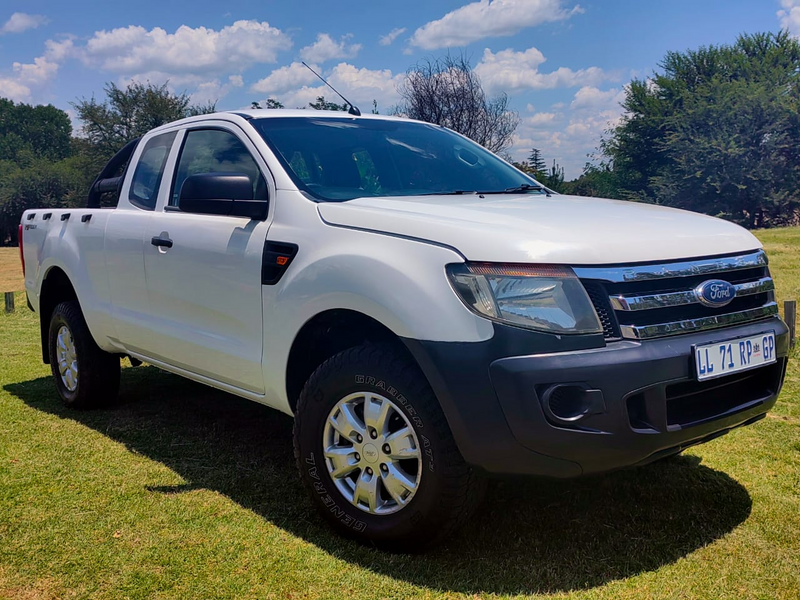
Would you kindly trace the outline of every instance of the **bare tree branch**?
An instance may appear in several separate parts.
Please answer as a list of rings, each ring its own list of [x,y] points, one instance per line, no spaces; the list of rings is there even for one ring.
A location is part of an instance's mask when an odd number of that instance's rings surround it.
[[[513,134],[520,121],[518,114],[508,108],[508,98],[506,94],[487,99],[479,78],[472,68],[467,57],[462,54],[455,56],[449,54],[443,58],[423,60],[409,69],[404,80],[397,89],[403,100],[394,112],[408,117],[444,126],[465,135],[493,152],[500,152],[510,146]]]

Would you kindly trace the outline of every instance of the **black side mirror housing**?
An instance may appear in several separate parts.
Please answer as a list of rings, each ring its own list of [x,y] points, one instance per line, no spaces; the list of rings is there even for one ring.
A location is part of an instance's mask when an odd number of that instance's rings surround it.
[[[179,207],[181,211],[193,213],[248,217],[252,219],[265,220],[268,212],[268,202],[264,200],[254,200],[253,184],[248,175],[239,173],[203,173],[189,176],[184,181],[179,192]]]

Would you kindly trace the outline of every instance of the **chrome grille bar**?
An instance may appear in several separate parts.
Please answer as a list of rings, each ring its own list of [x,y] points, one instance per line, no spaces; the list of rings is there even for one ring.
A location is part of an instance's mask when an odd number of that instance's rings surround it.
[[[674,292],[644,295],[622,295],[610,296],[609,300],[613,309],[619,311],[635,311],[665,308],[694,304],[700,302],[694,290],[683,290]],[[769,276],[756,281],[737,284],[734,286],[736,290],[736,297],[740,297],[767,292],[774,290],[774,282]]]
[[[745,311],[685,320],[667,323],[648,325],[619,325],[623,338],[641,340],[652,338],[670,336],[701,331],[750,322],[778,315],[778,307],[776,302],[769,302],[763,306]]]
[[[761,249],[747,254],[732,257],[710,258],[664,264],[648,265],[636,265],[613,267],[577,267],[573,269],[577,276],[582,279],[597,279],[615,283],[626,283],[709,274],[767,266],[768,262],[766,255]]]

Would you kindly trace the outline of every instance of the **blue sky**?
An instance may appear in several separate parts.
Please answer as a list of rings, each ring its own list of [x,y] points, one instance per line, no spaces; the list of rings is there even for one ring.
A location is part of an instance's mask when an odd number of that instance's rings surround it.
[[[489,93],[507,92],[521,119],[510,155],[522,159],[532,146],[540,149],[549,163],[554,158],[566,168],[567,178],[576,177],[606,128],[619,118],[623,86],[633,77],[648,77],[667,51],[731,42],[742,32],[777,31],[783,26],[800,35],[800,0],[672,0],[666,3],[643,0],[478,0],[440,0],[392,2],[353,0],[346,2],[317,1],[231,0],[220,2],[171,0],[124,2],[4,0],[0,4],[0,96],[31,103],[51,103],[68,111],[76,97],[102,96],[103,82],[125,83],[132,80],[169,81],[172,89],[189,92],[197,102],[216,101],[219,109],[236,109],[271,96],[291,107],[302,106],[319,94],[330,96],[298,62],[303,59],[319,68],[332,83],[364,110],[376,99],[383,113],[398,101],[396,87],[406,69],[419,60],[465,49]]]

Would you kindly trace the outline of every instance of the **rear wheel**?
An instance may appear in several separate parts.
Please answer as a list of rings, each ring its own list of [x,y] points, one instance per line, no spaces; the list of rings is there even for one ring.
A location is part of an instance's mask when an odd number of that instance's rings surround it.
[[[419,368],[401,352],[389,345],[366,345],[344,351],[325,362],[317,369],[304,387],[298,404],[294,432],[295,452],[301,476],[323,516],[339,531],[362,541],[369,541],[391,550],[415,551],[443,538],[466,520],[481,499],[483,483],[461,457],[437,400]]]
[[[93,408],[111,403],[117,396],[120,379],[120,361],[118,356],[102,351],[94,341],[77,302],[69,301],[57,305],[51,316],[48,339],[48,348],[51,368],[57,389],[65,405],[72,408]]]

